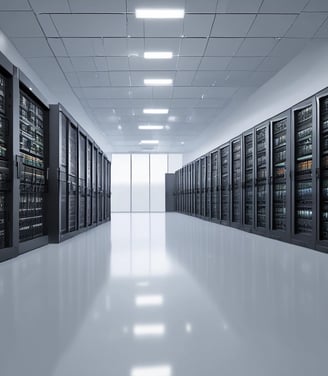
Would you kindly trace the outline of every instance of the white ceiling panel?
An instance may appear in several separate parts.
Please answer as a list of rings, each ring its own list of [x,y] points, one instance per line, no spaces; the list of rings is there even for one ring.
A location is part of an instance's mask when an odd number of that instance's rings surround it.
[[[57,57],[65,57],[67,56],[67,52],[63,43],[61,39],[59,38],[48,38],[48,42],[52,50]]]
[[[87,88],[83,88],[83,93],[84,91],[85,98],[92,99],[98,99],[111,98],[115,99],[120,98],[129,99],[128,89],[124,88],[99,87],[95,88],[91,87]]]
[[[108,99],[89,99],[88,101],[88,105],[92,108],[109,108],[111,105],[111,101]]]
[[[66,48],[68,55],[73,57],[76,56],[98,56],[98,55],[102,56],[105,54],[104,49],[103,42],[101,38],[62,38],[63,42]]]
[[[133,98],[151,98],[153,89],[150,87],[139,87],[135,88],[130,88],[129,92],[132,99]]]
[[[213,27],[212,31],[211,36],[216,37],[245,37],[247,34],[256,16],[255,15],[239,14],[217,14]]]
[[[257,70],[260,71],[267,71],[276,72],[282,68],[284,66],[290,61],[290,57],[283,56],[279,57],[274,57],[268,56],[270,57],[265,57],[261,64],[258,66]]]
[[[109,76],[107,72],[77,72],[77,74],[80,84],[81,87],[108,87],[110,83],[109,78]]]
[[[188,86],[192,83],[195,73],[194,71],[178,71],[175,76],[174,83],[174,85],[179,86]]]
[[[110,70],[108,68],[107,58],[105,57],[94,57],[94,61],[98,72],[102,71],[106,71]]]
[[[233,57],[230,62],[230,63],[227,68],[229,70],[238,70],[243,71],[241,70],[250,71],[255,71],[260,64],[263,60],[265,58],[261,57]]]
[[[258,10],[263,0],[220,0],[219,2],[218,0],[217,12],[228,13],[257,13]]]
[[[169,105],[170,105],[171,108],[190,108],[195,107],[198,102],[198,100],[197,98],[193,98],[191,99],[175,99],[171,101]]]
[[[110,74],[110,81],[113,87],[114,86],[129,86],[130,84],[130,76],[129,72],[125,72],[111,71]]]
[[[165,99],[171,98],[173,93],[173,87],[153,87],[152,90],[152,97],[156,99],[164,98]]]
[[[104,41],[104,45],[105,55],[108,56],[128,56],[128,43],[127,39],[123,38],[105,38]]]
[[[136,19],[135,15],[127,15],[127,36],[134,37],[144,37],[145,33],[145,29],[143,20],[139,19]]]
[[[127,37],[126,26],[126,20],[124,15],[116,14],[118,15],[108,14],[53,14],[52,18],[59,32],[60,36],[65,37]]]
[[[248,86],[256,87],[256,86],[260,87],[261,86],[266,82],[275,74],[274,72],[270,72],[258,71],[259,72],[253,72],[250,76],[249,75]]]
[[[45,34],[46,37],[59,37],[59,35],[51,18],[50,15],[46,14],[38,14],[37,17],[41,26],[42,29]]]
[[[249,80],[250,72],[246,71],[231,71],[228,73],[226,73],[225,81],[224,86],[232,86],[236,85],[241,86],[248,86],[249,84]]]
[[[292,39],[282,38],[273,50],[271,51],[270,56],[285,56],[283,57],[292,56],[296,56],[306,45],[309,41],[308,39]]]
[[[305,11],[316,12],[328,11],[328,4],[327,0],[310,0],[307,5],[304,9]]]
[[[178,57],[177,68],[179,70],[196,70],[198,67],[201,61],[201,57],[180,57],[182,56]]]
[[[327,14],[313,13],[301,13],[295,22],[286,35],[286,37],[294,38],[312,38],[321,26],[328,16]]]
[[[107,57],[107,62],[110,70],[129,70],[129,61],[128,57]]]
[[[203,57],[201,63],[199,67],[199,70],[212,70],[210,71],[219,70],[225,70],[231,60],[231,57]]]
[[[70,73],[65,73],[65,75],[67,79],[68,82],[72,88],[77,87],[81,87],[80,82],[78,76],[76,72],[68,72]]]
[[[180,19],[176,20],[163,20],[144,20],[145,37],[181,37],[183,30],[183,20]]]
[[[29,10],[31,9],[29,5],[27,0],[9,0],[11,1],[5,0],[0,0],[0,11],[13,10],[17,11],[18,10]]]
[[[72,64],[76,71],[97,71],[97,68],[94,61],[93,57],[72,57],[71,60]]]
[[[186,0],[185,3],[185,10],[186,12],[199,13],[212,13],[216,11],[217,0],[201,0],[203,1],[195,0]]]
[[[130,71],[131,80],[132,86],[144,86],[144,79],[163,79],[167,78],[170,79],[174,79],[175,77],[175,72],[171,71]]]
[[[153,60],[151,59],[144,59],[143,56],[131,56],[129,59],[130,69],[133,70],[176,70],[177,61],[177,57],[175,57],[171,59],[164,60],[158,59]]]
[[[275,15],[261,14],[256,17],[255,21],[250,30],[247,37],[280,37],[284,36],[293,23],[297,17],[296,15]]]
[[[188,13],[185,17],[184,21],[183,30],[183,35],[186,37],[207,37],[211,34],[210,33],[214,19],[214,15],[188,15]]]
[[[70,58],[66,57],[58,57],[57,59],[60,66],[63,71],[63,72],[67,73],[70,72],[74,72],[75,70],[75,68],[74,68]]]
[[[181,38],[146,38],[144,42],[144,47],[145,51],[172,51],[174,55],[178,55],[179,54],[180,42]]]
[[[208,86],[215,85],[218,83],[220,83],[225,80],[226,75],[227,77],[227,72],[225,71],[198,71],[195,75],[193,82],[193,85],[198,86]]]
[[[67,0],[29,0],[30,3],[34,10],[38,13],[47,13],[66,12],[70,12],[70,9]]]
[[[199,98],[202,96],[204,88],[200,87],[174,87],[173,92],[173,98]]]
[[[264,13],[298,13],[302,11],[309,0],[273,0],[275,1],[269,0],[264,0],[259,12]]]
[[[112,1],[106,0],[92,0],[94,1],[86,0],[68,0],[73,13],[102,13],[121,12],[125,12],[126,10],[125,0],[116,0]]]
[[[242,38],[210,38],[206,51],[205,55],[208,56],[234,56],[235,54],[238,50],[243,40]]]
[[[273,38],[246,38],[238,51],[236,55],[239,56],[255,56],[253,57],[268,56],[271,51],[277,43],[278,41]]]
[[[181,42],[180,55],[183,56],[202,56],[204,53],[205,48],[207,43],[207,39],[205,38],[183,38]]]
[[[326,21],[325,21],[318,31],[315,36],[317,38],[328,38],[328,20]]]
[[[227,102],[227,100],[221,99],[203,99],[199,100],[195,107],[197,111],[197,108],[214,108],[216,109],[224,107],[224,106]]]
[[[205,98],[226,98],[226,99],[230,98],[235,94],[238,89],[237,87],[208,87],[203,89],[203,91],[205,95]]]
[[[42,37],[44,36],[35,16],[32,12],[0,12],[0,26],[2,31],[9,37]]]
[[[12,38],[12,41],[23,57],[27,58],[34,57],[52,57],[53,55],[52,51],[51,51],[45,38]]]

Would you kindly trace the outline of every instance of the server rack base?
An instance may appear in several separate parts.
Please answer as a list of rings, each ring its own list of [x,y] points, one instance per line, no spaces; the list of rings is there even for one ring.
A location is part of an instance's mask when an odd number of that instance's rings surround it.
[[[19,245],[19,254],[22,254],[28,252],[37,248],[42,247],[48,244],[49,244],[49,236],[47,235],[40,237],[23,242],[22,241]]]
[[[18,256],[18,249],[14,247],[7,247],[9,248],[4,248],[0,250],[0,262],[6,261],[13,258]]]

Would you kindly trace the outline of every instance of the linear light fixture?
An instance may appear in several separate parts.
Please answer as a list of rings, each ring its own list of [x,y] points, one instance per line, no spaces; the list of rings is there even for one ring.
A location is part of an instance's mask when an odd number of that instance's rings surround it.
[[[133,368],[131,371],[131,376],[171,376],[172,372],[171,371],[171,367],[168,365],[158,365],[158,366],[138,367]]]
[[[140,325],[134,325],[133,330],[134,336],[138,337],[151,336],[163,336],[165,333],[165,325],[161,324],[150,324],[142,325],[138,324]]]
[[[155,145],[159,144],[159,140],[141,140],[139,144],[142,145]]]
[[[145,108],[147,109],[143,109],[143,113],[146,114],[168,114],[169,110],[170,109],[163,109],[165,108],[160,109],[150,108]]]
[[[138,306],[158,306],[163,304],[163,296],[161,295],[137,295],[135,299],[135,304]],[[146,141],[148,140],[143,140]]]
[[[162,125],[139,125],[138,128],[140,130],[161,130],[165,127]]]
[[[172,59],[173,57],[173,53],[171,52],[144,52],[144,58],[147,59]]]
[[[180,19],[184,18],[185,14],[185,13],[184,9],[175,8],[164,8],[160,9],[150,8],[139,8],[135,10],[136,18],[151,19]]]
[[[173,80],[171,79],[144,79],[144,85],[149,86],[171,86],[173,84]]]

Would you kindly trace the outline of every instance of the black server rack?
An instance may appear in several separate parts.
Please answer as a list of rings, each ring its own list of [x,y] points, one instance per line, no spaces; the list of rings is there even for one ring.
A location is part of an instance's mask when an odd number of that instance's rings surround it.
[[[106,199],[105,214],[105,218],[106,220],[110,220],[111,218],[111,162],[107,159],[105,159],[106,163]]]
[[[191,164],[191,214],[194,215],[196,214],[196,197],[195,180],[195,164],[193,161]]]
[[[104,207],[103,202],[104,197],[103,190],[103,155],[99,150],[98,152],[98,166],[97,170],[98,176],[97,180],[98,184],[97,185],[98,205],[98,222],[102,222],[103,220],[103,211]]]
[[[72,123],[70,123],[68,129],[68,232],[75,232],[78,228],[78,128]]]
[[[271,200],[270,221],[270,235],[279,239],[287,241],[289,240],[290,228],[290,207],[289,203],[291,202],[290,191],[290,116],[290,112],[288,111],[274,118],[270,121],[271,164],[270,189]]]
[[[92,153],[93,149],[93,145],[91,141],[89,139],[87,142],[87,163],[86,161],[87,167],[86,166],[87,174],[86,182],[87,188],[86,199],[87,215],[87,227],[92,226],[92,165],[93,157]]]
[[[230,223],[230,190],[231,186],[230,181],[230,145],[226,144],[220,148],[220,223],[227,225]]]
[[[184,169],[185,171],[185,213],[188,214],[189,214],[189,167],[187,164]]]
[[[219,205],[219,186],[218,167],[218,163],[219,159],[218,150],[214,150],[216,151],[211,152],[210,156],[211,170],[211,180],[210,184],[211,204],[210,218],[214,221],[219,219],[219,211],[218,213]]]
[[[315,166],[315,157],[316,153],[315,140],[315,129],[314,124],[316,123],[315,108],[315,100],[313,98],[303,102],[292,109],[292,187],[292,241],[298,244],[313,247],[315,243],[316,225],[315,204],[316,200],[315,183],[316,185]]]
[[[205,214],[206,218],[210,219],[211,217],[211,154],[208,154],[206,157],[206,201]]]
[[[317,148],[318,153],[317,160],[320,167],[318,167],[316,176],[317,180],[317,224],[318,222],[317,231],[317,246],[319,250],[328,251],[328,92],[327,90],[317,96],[318,122],[317,133],[318,137]]]
[[[199,159],[195,161],[195,171],[196,195],[196,203],[195,212],[196,216],[200,216],[201,214],[201,174],[200,163],[200,159]]]
[[[47,183],[48,177],[48,153],[49,149],[48,140],[48,134],[49,112],[46,104],[37,93],[31,82],[20,72],[19,97],[19,153],[16,160],[17,166],[17,176],[19,180],[19,252],[23,253],[29,250],[39,247],[48,243],[47,203],[48,203]]]
[[[243,172],[243,184],[242,182],[243,190],[242,210],[243,222],[243,228],[247,231],[252,231],[254,224],[254,208],[255,204],[254,195],[254,171],[255,173],[254,164],[254,131],[252,130],[243,134]]]
[[[86,135],[79,131],[79,146],[78,151],[79,159],[78,172],[79,170],[78,187],[78,200],[79,222],[79,228],[84,228],[87,224],[86,212],[87,206],[86,207],[87,202],[86,181],[86,164],[87,148],[87,144]]]
[[[242,223],[242,145],[241,138],[239,137],[232,141],[230,146],[231,150],[231,225],[235,227],[241,227]]]
[[[182,212],[186,213],[186,170],[184,166],[181,171],[182,176],[181,174],[182,193]]]
[[[207,218],[206,217],[206,180],[207,176],[206,169],[206,156],[205,156],[200,159],[201,166],[201,210],[201,217]]]
[[[93,146],[93,156],[92,160],[93,164],[92,169],[92,224],[95,225],[97,224],[97,159],[98,155],[97,148],[96,146]]]
[[[255,231],[261,233],[268,233],[269,223],[269,156],[270,158],[269,149],[269,126],[267,122],[255,128],[255,216],[254,220],[255,226]]]

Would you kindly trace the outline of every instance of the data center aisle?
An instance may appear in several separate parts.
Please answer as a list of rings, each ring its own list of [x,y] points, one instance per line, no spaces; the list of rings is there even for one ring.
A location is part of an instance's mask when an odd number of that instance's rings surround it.
[[[328,255],[253,235],[179,214],[113,214],[112,221],[59,245],[50,245],[0,264],[0,376],[32,375],[37,376],[183,376],[246,375],[257,376],[326,375],[328,364],[326,351],[328,343]]]

